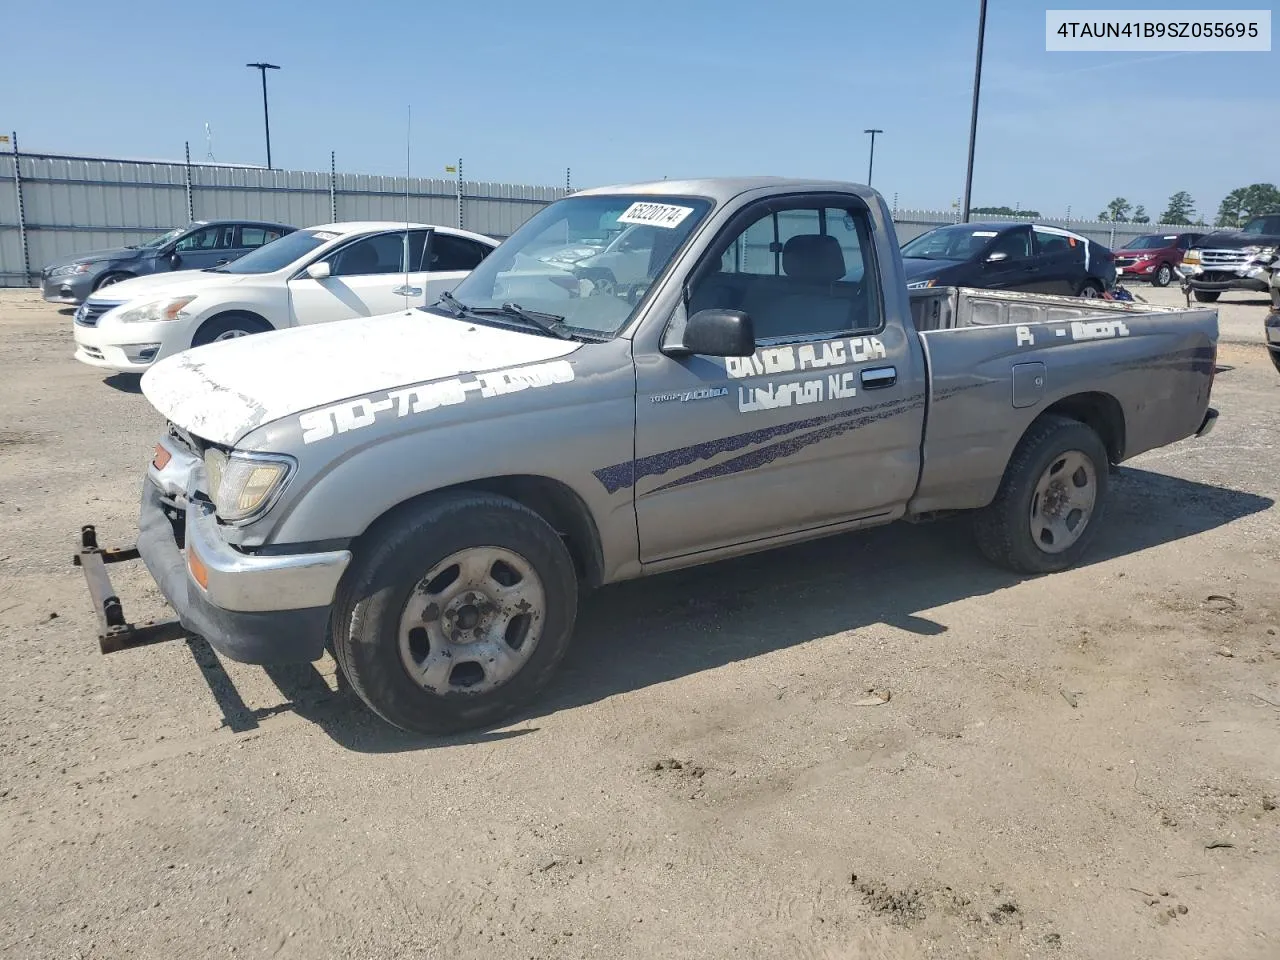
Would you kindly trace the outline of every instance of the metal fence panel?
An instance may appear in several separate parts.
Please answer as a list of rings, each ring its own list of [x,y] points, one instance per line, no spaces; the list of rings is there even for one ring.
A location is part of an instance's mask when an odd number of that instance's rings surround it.
[[[0,286],[29,284],[46,263],[90,250],[141,242],[163,231],[194,218],[262,218],[305,227],[332,221],[331,198],[338,220],[412,221],[457,226],[503,239],[538,210],[567,194],[567,188],[440,179],[276,170],[222,164],[157,162],[0,153]],[[1143,233],[1210,228],[1152,224],[1148,225],[1046,218],[1037,222],[1065,227],[1114,249]],[[957,211],[893,210],[899,243],[904,243],[938,226],[958,222]],[[24,271],[14,170],[21,172],[30,273]],[[1017,219],[976,215],[973,222]]]
[[[283,170],[200,163],[192,164],[0,153],[0,286],[22,286],[34,281],[45,264],[86,251],[137,243],[192,219],[255,218],[285,222],[301,227],[331,222],[335,210],[339,220],[410,221],[458,226],[503,239],[541,207],[567,194],[564,188],[433,179]],[[20,174],[30,270],[24,268],[14,171]]]

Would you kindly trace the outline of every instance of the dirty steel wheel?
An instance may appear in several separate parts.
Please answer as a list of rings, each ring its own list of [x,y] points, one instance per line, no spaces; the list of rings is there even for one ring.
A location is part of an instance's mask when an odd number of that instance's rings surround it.
[[[577,581],[572,560],[561,538],[538,514],[507,498],[485,493],[446,494],[397,513],[362,537],[335,608],[333,630],[335,655],[355,692],[382,718],[403,729],[424,733],[441,733],[490,724],[530,701],[548,682],[568,646],[577,612]]]
[[[975,517],[975,530],[978,547],[992,561],[1021,573],[1045,573],[1066,569],[1077,561],[1096,533],[1107,494],[1108,454],[1096,432],[1081,422],[1058,416],[1043,416],[1031,426],[1011,457],[995,500]]]
[[[1169,285],[1173,276],[1172,269],[1169,264],[1165,263],[1160,265],[1157,269],[1152,278],[1152,285],[1156,287],[1165,287]]]

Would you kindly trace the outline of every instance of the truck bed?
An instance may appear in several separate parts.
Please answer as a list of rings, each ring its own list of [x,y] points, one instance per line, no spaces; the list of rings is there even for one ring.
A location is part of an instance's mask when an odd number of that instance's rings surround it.
[[[958,287],[937,287],[909,291],[912,320],[917,331],[935,331],[977,326],[1017,325],[1096,318],[1103,319],[1136,314],[1204,314],[1203,310],[1160,306],[1136,301],[1130,302]]]
[[[1102,435],[1114,463],[1194,434],[1204,419],[1214,374],[1218,331],[1216,309],[1169,308],[1147,304],[962,288],[937,288],[910,292],[911,313],[928,367],[925,438],[920,482],[908,513],[982,507],[994,497],[1016,441],[1035,418],[1048,411],[1088,421]]]

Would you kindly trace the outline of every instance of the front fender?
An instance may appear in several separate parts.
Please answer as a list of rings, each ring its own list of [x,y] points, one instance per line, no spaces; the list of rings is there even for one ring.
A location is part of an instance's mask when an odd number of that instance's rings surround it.
[[[290,454],[298,461],[298,471],[281,499],[266,517],[236,534],[242,546],[348,541],[359,536],[384,513],[409,500],[447,487],[510,476],[536,476],[558,481],[576,493],[590,513],[600,535],[604,580],[637,561],[638,547],[633,499],[629,489],[610,494],[592,475],[601,466],[628,461],[634,454],[635,382],[628,341],[612,341],[575,353],[574,380],[487,398],[474,397],[457,404],[399,418],[392,409],[366,426],[303,444],[302,416],[288,417],[257,429],[238,444],[242,448]]]

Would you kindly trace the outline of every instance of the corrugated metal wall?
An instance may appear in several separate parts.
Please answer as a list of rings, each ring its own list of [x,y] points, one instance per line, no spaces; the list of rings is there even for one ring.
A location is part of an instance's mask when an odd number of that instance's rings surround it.
[[[0,153],[0,287],[30,283],[46,263],[77,253],[138,242],[191,219],[234,217],[259,218],[304,226],[340,220],[399,220],[456,225],[460,220],[467,230],[504,238],[541,207],[565,195],[565,188],[465,181],[460,185],[453,179],[430,179],[272,170],[221,165],[146,162]],[[14,162],[19,163],[29,274],[25,270]]]
[[[0,153],[0,287],[31,283],[45,264],[77,253],[138,242],[191,219],[234,217],[259,218],[306,226],[338,220],[400,220],[457,225],[460,217],[464,228],[501,238],[510,234],[539,208],[565,195],[565,188],[465,181],[460,188],[456,180],[337,174],[216,165],[73,158],[44,155]],[[1047,218],[1038,222],[1064,226],[1112,248],[1139,234],[1189,228]],[[937,226],[957,221],[953,211],[894,210],[900,243]],[[20,165],[27,253],[24,259],[14,160]],[[975,222],[1004,219],[979,215]]]

